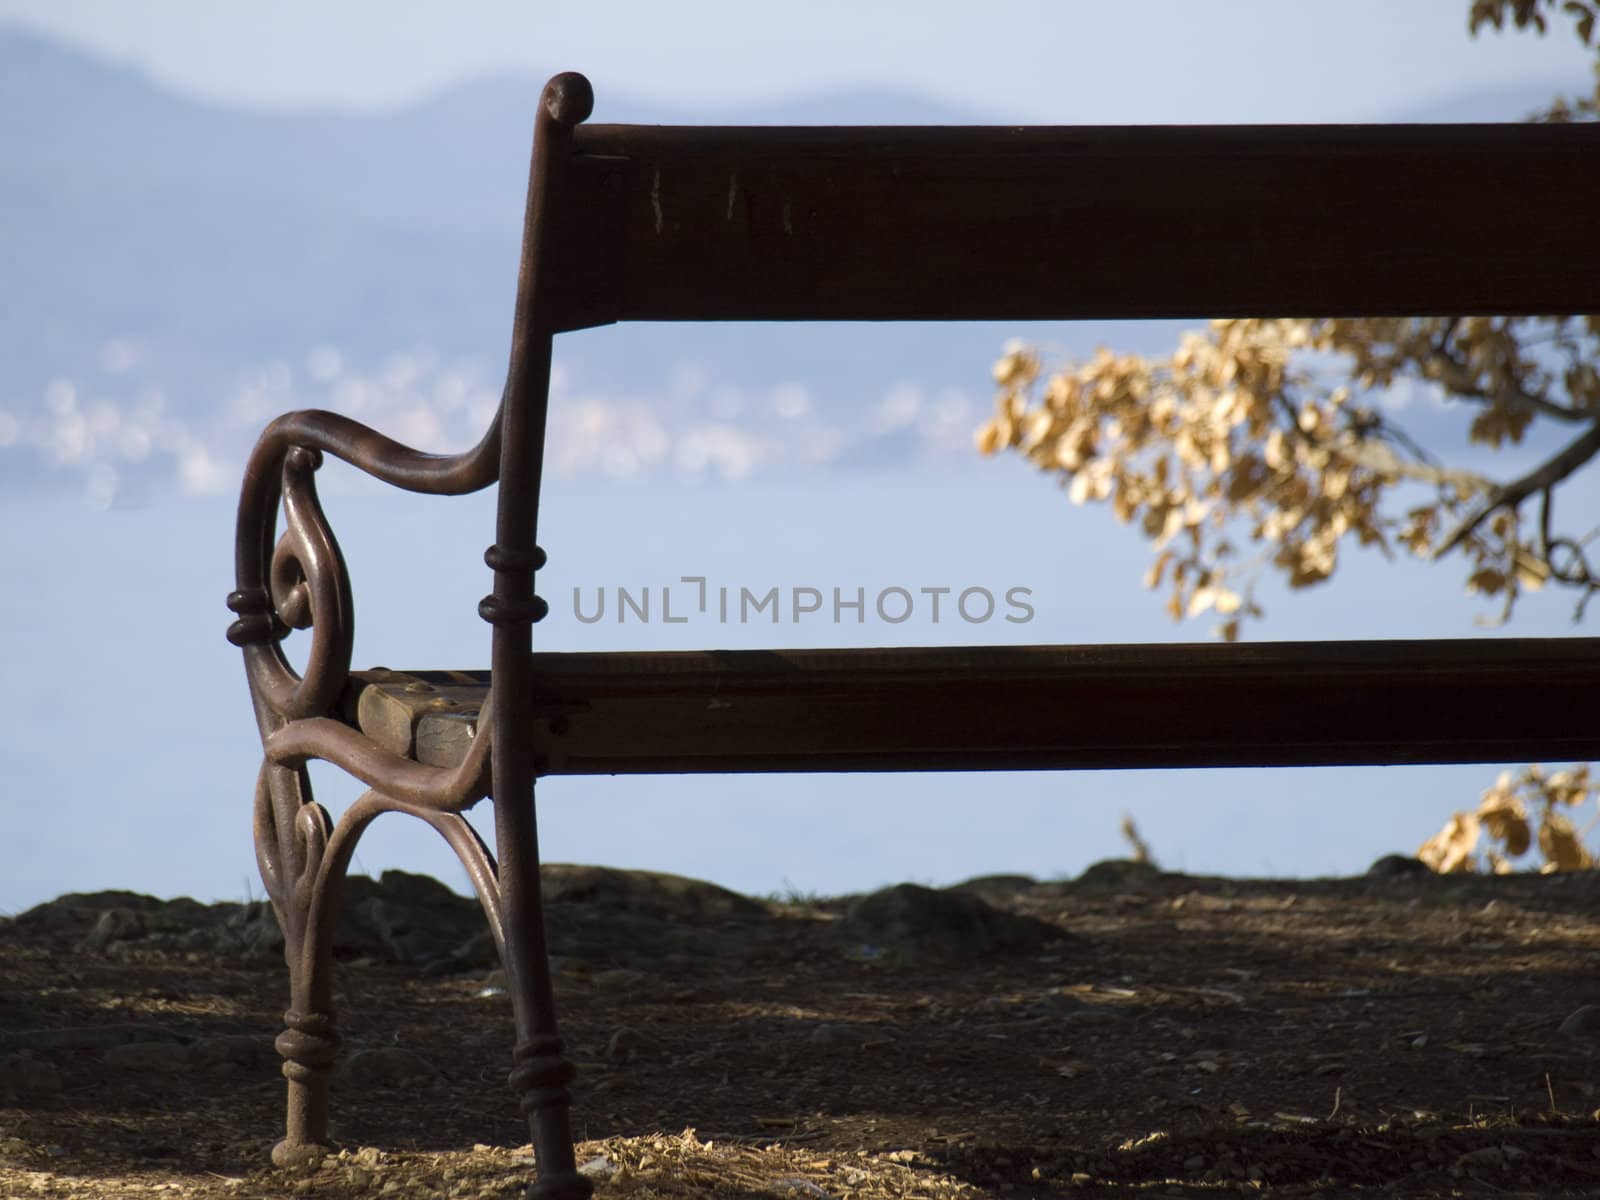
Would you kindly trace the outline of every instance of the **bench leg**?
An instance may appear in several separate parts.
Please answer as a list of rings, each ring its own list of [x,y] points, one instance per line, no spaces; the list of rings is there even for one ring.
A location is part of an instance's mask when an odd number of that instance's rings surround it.
[[[558,1032],[545,933],[531,780],[529,804],[496,804],[496,834],[500,853],[499,878],[505,946],[504,955],[518,1035],[509,1082],[528,1121],[538,1174],[528,1193],[529,1200],[584,1200],[592,1194],[592,1181],[577,1172],[569,1112],[571,1099],[568,1087],[575,1073]]]
[[[285,1137],[272,1149],[272,1161],[280,1166],[314,1163],[333,1148],[327,1133],[329,1076],[339,1048],[333,1010],[333,915],[342,874],[340,856],[325,853],[334,827],[325,809],[311,800],[310,783],[303,769],[263,766],[256,798],[256,848],[261,870],[285,940],[285,958],[290,974],[290,1006],[284,1015],[285,1028],[275,1041],[288,1087]]]

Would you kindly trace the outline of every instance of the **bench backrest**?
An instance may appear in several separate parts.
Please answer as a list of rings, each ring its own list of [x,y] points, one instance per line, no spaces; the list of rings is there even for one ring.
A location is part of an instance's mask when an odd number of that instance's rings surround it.
[[[532,589],[544,557],[535,544],[552,339],[560,331],[625,320],[794,320],[1512,314],[1600,311],[1600,126],[1489,126],[1014,129],[585,127],[593,96],[582,76],[564,75],[547,86],[536,133],[510,374],[500,420],[498,538],[486,556],[496,583],[479,612],[494,624],[493,728],[528,730],[538,712],[534,689],[561,664],[533,662],[529,625],[548,610]],[[868,717],[895,707],[881,691],[885,679],[910,670],[915,695],[943,682],[957,698],[995,697],[984,720],[961,722],[963,742],[991,766],[1059,764],[1060,721],[1035,744],[1003,750],[992,719],[1003,706],[1005,656],[976,647],[954,678],[930,650],[837,652],[843,698],[865,707],[804,749],[814,765],[839,748],[851,769],[935,769],[949,745],[898,753],[889,733],[867,731]],[[1429,703],[1482,717],[1485,692],[1507,703],[1506,679],[1520,682],[1515,699],[1552,715],[1570,752],[1597,745],[1582,707],[1540,692],[1541,665],[1572,653],[1578,693],[1595,681],[1600,641],[1508,645],[1502,663],[1466,644],[1422,643],[1414,663],[1391,643],[1341,643],[1333,658],[1359,653],[1416,682],[1447,661],[1461,668]],[[1481,753],[1480,724],[1437,744],[1417,713],[1394,714],[1367,682],[1351,692],[1352,727],[1294,751],[1292,762],[1451,761]],[[1215,650],[1261,708],[1283,701],[1292,687],[1334,688],[1338,668],[1312,644],[1282,647],[1283,671],[1234,646]],[[713,697],[741,688],[824,712],[821,684],[789,696],[799,662],[719,656],[695,686]],[[798,769],[759,759],[766,731],[792,726],[792,714],[738,726],[722,703],[704,754],[670,769]],[[1208,731],[1185,754],[1162,757],[1153,743],[1116,741],[1116,762],[1284,762],[1225,728]],[[533,738],[496,743],[494,794],[520,795],[536,754]],[[1171,675],[1184,651],[1152,646],[1127,648],[1122,668]],[[1158,687],[1140,702],[1174,713],[1194,697]],[[601,675],[663,668],[636,658],[611,662]],[[713,712],[663,692],[662,713]],[[1073,761],[1104,763],[1114,732]],[[1069,654],[1046,675],[1070,688]],[[1055,711],[1077,711],[1085,701],[1061,693]],[[619,726],[633,739],[642,725],[631,711]]]
[[[552,171],[561,196],[550,258],[542,266],[551,307],[543,315],[556,330],[627,320],[886,320],[1585,313],[1600,308],[1600,125],[1399,126],[1088,128],[701,128],[584,125],[572,130],[569,158]]]

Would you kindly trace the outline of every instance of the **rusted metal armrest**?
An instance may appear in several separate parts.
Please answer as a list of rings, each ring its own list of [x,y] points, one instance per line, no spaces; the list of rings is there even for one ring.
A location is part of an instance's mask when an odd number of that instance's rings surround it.
[[[541,774],[951,770],[1495,762],[1521,758],[1574,759],[1600,755],[1600,728],[1593,707],[1600,690],[1600,638],[860,649],[536,654],[533,738]],[[438,767],[456,767],[470,749],[490,681],[489,671],[357,671],[345,711],[367,735],[394,753]]]

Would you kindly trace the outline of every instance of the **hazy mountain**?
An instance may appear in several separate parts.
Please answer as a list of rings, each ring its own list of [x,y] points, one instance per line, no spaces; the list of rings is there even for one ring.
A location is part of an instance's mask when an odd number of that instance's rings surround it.
[[[179,463],[183,477],[213,486],[269,413],[295,404],[340,404],[444,446],[467,441],[494,393],[506,346],[537,77],[482,79],[391,112],[266,114],[215,107],[168,93],[129,68],[96,61],[25,33],[0,31],[0,433],[1,476],[14,481],[54,467],[108,468],[113,491],[147,461]],[[576,412],[569,469],[630,471],[669,461],[757,466],[792,456],[846,465],[970,458],[970,428],[988,402],[987,367],[1008,335],[1044,337],[1082,353],[1102,339],[1139,350],[1170,343],[1172,324],[1020,328],[1011,323],[952,326],[646,326],[591,332],[562,340],[560,378]],[[912,95],[862,90],[737,109],[672,109],[601,87],[596,120],[708,123],[983,123],[996,118]],[[1472,119],[1535,108],[1545,96],[1516,94],[1442,104],[1408,119]],[[623,444],[626,454],[589,458],[582,440]]]
[[[381,114],[261,114],[210,107],[167,94],[126,68],[101,65],[29,35],[0,32],[0,193],[10,216],[0,236],[10,281],[2,303],[12,337],[45,314],[71,313],[43,342],[74,349],[75,333],[91,340],[119,330],[252,351],[319,340],[386,350],[425,341],[448,351],[503,343],[538,79],[493,79],[461,86],[414,106]],[[751,109],[686,113],[608,94],[601,112],[644,122],[971,122],[975,114],[892,93],[856,93]],[[34,328],[6,348],[13,353],[41,345]]]

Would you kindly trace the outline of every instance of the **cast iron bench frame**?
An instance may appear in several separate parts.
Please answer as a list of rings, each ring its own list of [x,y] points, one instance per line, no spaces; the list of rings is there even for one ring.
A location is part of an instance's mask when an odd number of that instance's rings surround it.
[[[575,1165],[568,1110],[571,1069],[558,1036],[545,943],[533,798],[536,776],[592,772],[913,770],[1497,761],[1600,756],[1592,703],[1600,676],[1600,639],[533,654],[530,627],[547,612],[533,585],[545,556],[535,543],[553,334],[625,320],[902,320],[1562,313],[1600,310],[1600,126],[1013,128],[753,128],[585,126],[594,98],[584,77],[566,73],[547,84],[537,115],[510,360],[501,407],[480,443],[459,456],[424,455],[338,414],[291,412],[267,426],[244,473],[229,640],[241,648],[265,753],[253,806],[258,863],[285,937],[292,999],[278,1043],[288,1084],[287,1130],[273,1161],[308,1161],[327,1149],[327,1080],[335,1052],[330,943],[338,889],[361,831],[382,811],[408,812],[438,829],[467,867],[507,970],[517,1029],[511,1083],[529,1120],[538,1170],[532,1194],[565,1200],[591,1191]],[[324,453],[407,491],[456,495],[500,484],[491,591],[478,610],[493,627],[491,674],[351,672],[352,584],[313,485]],[[370,788],[336,823],[311,797],[306,762],[334,762]],[[462,813],[492,795],[498,863]],[[294,671],[279,645],[293,627],[312,631],[304,673]]]

